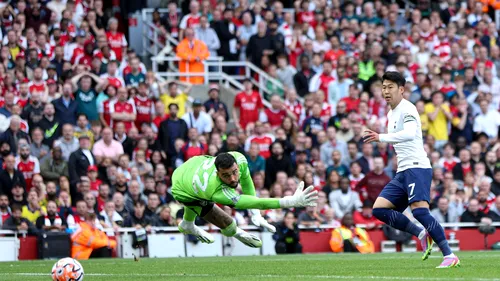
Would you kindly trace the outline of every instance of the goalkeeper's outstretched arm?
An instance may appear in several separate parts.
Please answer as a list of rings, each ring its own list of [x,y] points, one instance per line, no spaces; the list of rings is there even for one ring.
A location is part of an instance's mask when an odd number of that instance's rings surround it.
[[[237,209],[262,209],[260,210],[271,209],[288,208],[297,207],[316,206],[318,197],[317,194],[312,185],[304,190],[304,183],[301,182],[293,196],[287,196],[280,199],[272,198],[260,198],[249,195],[241,195],[235,192],[233,188],[224,187],[221,192],[216,192],[211,199],[217,203],[230,206],[233,206]]]

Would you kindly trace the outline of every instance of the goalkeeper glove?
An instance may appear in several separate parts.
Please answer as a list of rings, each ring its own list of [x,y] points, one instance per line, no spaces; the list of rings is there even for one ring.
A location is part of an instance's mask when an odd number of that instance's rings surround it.
[[[315,188],[311,185],[304,190],[304,183],[302,180],[298,186],[293,196],[287,196],[280,199],[280,207],[283,208],[301,207],[312,206],[316,206],[318,198],[318,192],[313,189]]]
[[[268,230],[269,232],[274,233],[276,232],[276,227],[271,224],[267,222],[267,220],[262,217],[260,213],[260,210],[257,210],[253,209],[255,210],[250,210],[251,216],[251,220],[254,225],[262,227]]]

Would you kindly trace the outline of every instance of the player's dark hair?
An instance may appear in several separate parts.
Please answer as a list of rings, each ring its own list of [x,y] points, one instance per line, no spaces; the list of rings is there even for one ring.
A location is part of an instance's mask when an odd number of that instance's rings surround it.
[[[222,153],[218,155],[215,160],[215,165],[217,170],[223,169],[227,169],[232,167],[236,161],[234,157],[231,154],[227,153]]]
[[[387,71],[389,72],[385,72],[382,78],[382,82],[383,81],[387,80],[395,83],[399,86],[397,87],[405,86],[406,82],[405,78],[398,72],[394,71]]]

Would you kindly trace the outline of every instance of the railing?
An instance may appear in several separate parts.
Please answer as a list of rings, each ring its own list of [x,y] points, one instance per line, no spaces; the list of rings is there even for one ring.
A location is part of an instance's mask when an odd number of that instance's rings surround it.
[[[227,85],[237,86],[238,90],[242,90],[241,85],[238,81],[249,77],[253,85],[257,88],[260,95],[272,95],[273,93],[266,88],[266,83],[270,82],[275,87],[279,89],[284,90],[283,84],[250,62],[244,61],[223,61],[223,57],[209,57],[207,60],[203,61],[204,67],[204,73],[197,73],[189,72],[188,68],[185,74],[171,69],[175,71],[158,72],[158,63],[166,63],[170,64],[174,62],[179,62],[180,58],[176,57],[166,56],[162,53],[152,58],[153,72],[157,73],[157,75],[165,77],[183,77],[203,76],[206,84],[210,81],[220,81],[225,80]],[[223,67],[233,67],[243,69],[244,75],[230,75],[222,71]],[[258,77],[257,81],[252,75],[252,73],[256,73]],[[303,102],[302,98],[298,97],[299,102]],[[266,101],[265,106],[270,105]],[[211,71],[211,69],[216,69]]]
[[[152,22],[152,14],[156,9],[147,8],[142,10],[142,17],[143,37],[142,35],[143,43],[143,56],[149,55],[154,56],[159,55],[160,51],[164,51],[166,46],[171,49],[169,50],[173,50],[173,47],[177,46],[179,42],[169,34],[161,34],[161,30],[155,26]],[[160,37],[164,37],[166,40],[166,45],[158,40]],[[167,13],[169,9],[157,9],[161,13]]]

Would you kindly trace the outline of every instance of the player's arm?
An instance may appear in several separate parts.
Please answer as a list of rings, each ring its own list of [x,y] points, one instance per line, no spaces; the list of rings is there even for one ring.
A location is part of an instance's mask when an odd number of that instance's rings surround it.
[[[376,141],[388,143],[397,143],[409,141],[413,140],[416,136],[418,127],[416,117],[410,114],[406,114],[404,118],[403,130],[393,133],[383,134],[379,134],[370,130],[366,130],[364,137],[365,138],[364,142],[371,142]]]
[[[304,183],[301,182],[293,196],[287,196],[280,199],[272,198],[260,198],[249,195],[241,195],[236,193],[234,189],[227,187],[223,187],[212,195],[212,200],[217,203],[234,207],[238,209],[262,209],[260,210],[271,209],[288,208],[297,207],[316,206],[317,202],[317,191],[315,191],[313,186],[310,186],[304,190]]]

